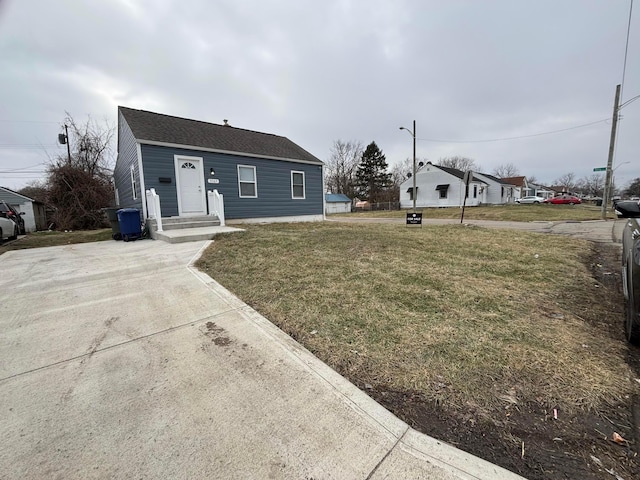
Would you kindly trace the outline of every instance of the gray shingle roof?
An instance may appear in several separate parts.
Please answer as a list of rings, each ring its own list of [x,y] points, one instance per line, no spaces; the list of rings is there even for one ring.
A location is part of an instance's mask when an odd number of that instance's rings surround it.
[[[322,164],[322,161],[285,137],[227,126],[128,108],[120,106],[119,109],[132,131],[134,136],[138,141],[159,142],[216,150],[302,161],[313,163]]]
[[[329,193],[325,194],[325,201],[328,203],[334,203],[351,202],[351,199],[347,196],[343,194],[336,194]]]

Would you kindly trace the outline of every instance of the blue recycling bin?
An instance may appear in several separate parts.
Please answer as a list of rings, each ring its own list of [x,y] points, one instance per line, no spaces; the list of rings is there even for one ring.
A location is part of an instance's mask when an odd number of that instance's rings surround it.
[[[130,240],[135,240],[141,237],[142,233],[141,231],[140,210],[133,208],[125,208],[117,211],[118,221],[122,238],[126,242]]]

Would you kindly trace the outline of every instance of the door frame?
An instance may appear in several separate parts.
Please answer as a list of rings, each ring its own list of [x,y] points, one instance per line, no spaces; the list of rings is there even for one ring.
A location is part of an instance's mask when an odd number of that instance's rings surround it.
[[[176,180],[176,191],[178,210],[178,216],[196,216],[200,214],[196,213],[183,213],[182,208],[180,176],[180,163],[184,161],[191,161],[196,167],[196,169],[199,174],[201,191],[201,202],[203,215],[207,215],[206,195],[204,178],[203,157],[199,157],[183,155],[174,155],[174,165]]]

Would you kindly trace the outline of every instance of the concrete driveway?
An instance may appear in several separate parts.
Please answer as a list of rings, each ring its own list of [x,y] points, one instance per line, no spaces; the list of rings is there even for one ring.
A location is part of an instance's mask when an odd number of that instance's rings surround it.
[[[146,240],[128,243],[106,242],[8,252],[0,257],[0,393],[1,421],[0,477],[10,479],[141,478],[176,479],[207,478],[378,479],[385,478],[472,479],[509,479],[521,477],[412,430],[207,276],[189,266],[207,242],[175,244]]]

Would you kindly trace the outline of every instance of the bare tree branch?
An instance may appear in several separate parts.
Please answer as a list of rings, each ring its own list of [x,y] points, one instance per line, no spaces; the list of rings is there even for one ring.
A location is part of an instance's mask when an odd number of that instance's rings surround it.
[[[450,168],[454,168],[461,171],[474,170],[478,170],[479,166],[476,165],[474,160],[470,158],[466,157],[458,156],[452,156],[448,157],[439,158],[438,165],[441,166]]]
[[[494,169],[492,173],[495,177],[500,178],[506,178],[515,177],[520,175],[519,170],[513,163],[505,163],[507,164],[502,164],[498,166]]]

